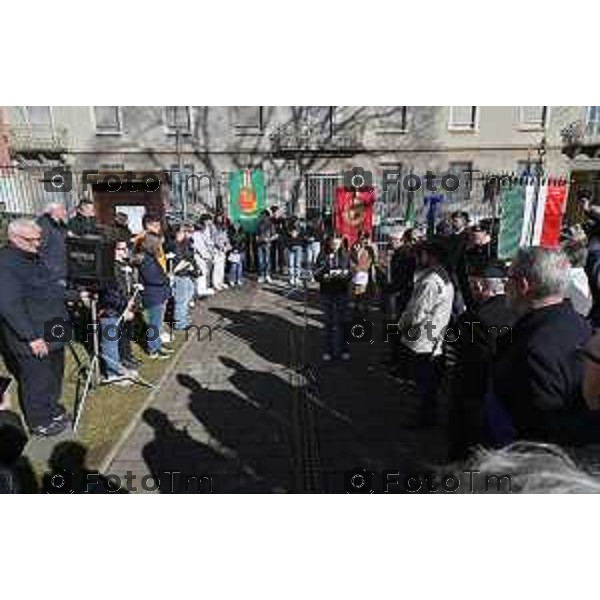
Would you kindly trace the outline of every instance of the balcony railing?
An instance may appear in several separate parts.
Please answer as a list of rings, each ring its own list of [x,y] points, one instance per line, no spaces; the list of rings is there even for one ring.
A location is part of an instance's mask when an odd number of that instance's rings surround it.
[[[10,150],[18,152],[30,151],[49,152],[60,152],[66,150],[68,145],[66,128],[58,128],[48,125],[20,125],[8,127],[8,142]]]
[[[295,154],[302,153],[319,154],[352,155],[362,150],[362,143],[357,132],[347,131],[340,133],[330,133],[327,128],[306,126],[300,127],[293,125],[284,125],[276,128],[269,136],[271,144],[271,149],[274,154]]]
[[[563,143],[563,152],[572,158],[579,154],[583,154],[593,158],[599,155],[600,151],[600,122],[579,120],[572,123],[566,127],[561,131],[561,135]]]

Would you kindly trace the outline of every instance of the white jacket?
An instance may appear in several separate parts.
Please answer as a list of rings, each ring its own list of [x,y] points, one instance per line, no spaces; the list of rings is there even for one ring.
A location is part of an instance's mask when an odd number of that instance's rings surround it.
[[[416,353],[441,354],[443,337],[451,316],[454,293],[454,289],[447,272],[440,266],[417,272],[413,292],[405,310],[402,314],[399,321],[401,342]]]

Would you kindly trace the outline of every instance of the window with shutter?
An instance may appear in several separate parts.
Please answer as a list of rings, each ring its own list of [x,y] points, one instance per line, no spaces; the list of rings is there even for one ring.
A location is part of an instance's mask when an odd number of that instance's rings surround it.
[[[235,126],[239,133],[260,133],[263,128],[263,114],[262,107],[258,106],[238,106],[233,108],[233,117]]]
[[[376,107],[376,111],[379,128],[381,133],[392,132],[405,132],[407,129],[407,106],[382,106],[380,107]]]
[[[118,134],[122,133],[120,110],[118,106],[94,106],[94,114],[97,134]]]
[[[182,134],[190,134],[192,129],[191,118],[191,111],[189,106],[167,106],[165,109],[165,125],[169,134],[174,134],[178,131]]]
[[[26,111],[28,123],[33,126],[41,126],[50,127],[52,123],[51,111],[49,106],[27,106]]]
[[[449,127],[452,129],[471,130],[475,130],[477,126],[477,106],[450,106],[450,116]]]
[[[546,119],[547,107],[543,106],[519,106],[519,125],[527,127],[532,127],[541,128],[545,126]]]

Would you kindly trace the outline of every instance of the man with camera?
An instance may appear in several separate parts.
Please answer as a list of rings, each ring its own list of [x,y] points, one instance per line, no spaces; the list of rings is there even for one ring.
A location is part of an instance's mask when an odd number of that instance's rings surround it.
[[[69,425],[69,417],[59,402],[62,391],[64,364],[64,345],[68,337],[66,318],[64,288],[52,284],[52,275],[40,259],[39,253],[42,240],[42,230],[33,220],[17,219],[10,224],[8,230],[9,247],[0,251],[0,280],[4,284],[0,296],[0,332],[3,337],[8,356],[8,365],[18,380],[20,397],[26,421],[32,434],[39,437],[53,436],[62,432]]]

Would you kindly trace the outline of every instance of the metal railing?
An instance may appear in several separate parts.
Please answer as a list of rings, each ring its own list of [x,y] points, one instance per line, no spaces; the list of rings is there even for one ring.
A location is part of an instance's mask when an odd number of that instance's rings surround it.
[[[67,150],[68,146],[67,133],[66,128],[56,128],[51,125],[31,125],[15,125],[8,127],[8,143],[11,150],[16,152],[31,151],[61,152]]]
[[[76,181],[72,181],[72,189],[68,191],[50,191],[44,174],[47,168],[40,166],[35,168],[20,169],[12,167],[8,168],[0,168],[0,202],[4,203],[6,212],[22,215],[37,215],[41,213],[48,202],[55,201],[64,202],[68,210],[72,210],[76,204],[76,199],[78,187]]]

